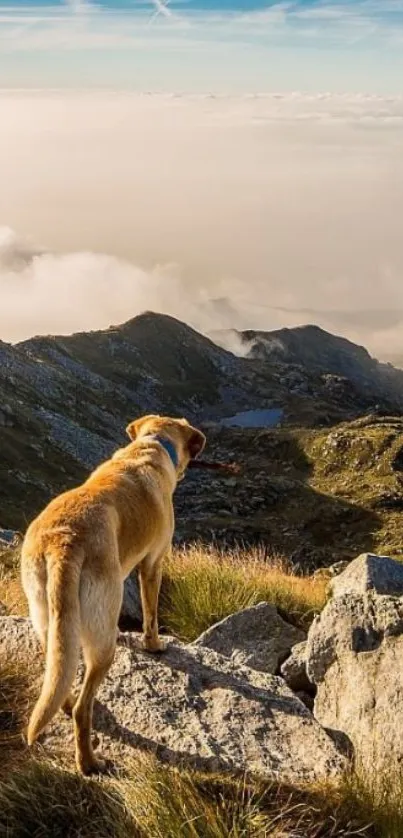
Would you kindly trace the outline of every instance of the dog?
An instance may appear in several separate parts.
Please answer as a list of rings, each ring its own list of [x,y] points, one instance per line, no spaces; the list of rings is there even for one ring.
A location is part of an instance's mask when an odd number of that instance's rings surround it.
[[[148,415],[130,423],[126,429],[131,442],[98,467],[83,484],[56,497],[29,526],[22,547],[21,577],[33,625],[46,657],[45,673],[41,693],[30,718],[27,734],[28,745],[32,745],[60,708],[73,717],[77,768],[85,775],[105,770],[106,763],[95,756],[91,742],[92,714],[95,695],[114,658],[124,580],[134,568],[138,567],[143,615],[143,648],[150,652],[163,651],[163,643],[159,637],[157,609],[164,554],[170,549],[174,530],[173,494],[178,481],[184,477],[188,464],[204,450],[206,436],[183,419]],[[77,700],[71,691],[82,647],[85,665],[84,680]]]

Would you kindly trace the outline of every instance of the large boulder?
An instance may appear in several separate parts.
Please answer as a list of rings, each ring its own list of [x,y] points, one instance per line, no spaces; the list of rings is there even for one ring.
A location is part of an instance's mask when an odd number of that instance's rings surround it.
[[[98,693],[93,723],[103,752],[119,763],[126,757],[135,755],[135,749],[150,749],[165,760],[206,770],[226,770],[236,773],[289,782],[313,781],[338,775],[345,770],[347,763],[334,741],[323,729],[304,705],[289,689],[282,679],[238,664],[208,648],[183,645],[169,638],[166,654],[153,656],[139,650],[138,635],[127,633],[119,636],[115,660]],[[29,621],[8,617],[0,619],[0,660],[6,657],[33,660],[38,649]],[[60,711],[43,737],[41,747],[50,754],[60,753],[62,746],[64,754],[73,754],[72,724]]]
[[[367,553],[361,555],[347,565],[343,572],[334,577],[329,586],[333,596],[339,596],[345,593],[355,593],[359,594],[372,591],[378,594],[403,596],[403,564],[387,557]]]
[[[355,560],[339,578],[340,584],[334,587],[335,595],[312,625],[308,635],[306,658],[308,677],[317,687],[314,711],[316,718],[324,727],[347,735],[353,746],[357,763],[366,771],[399,768],[403,759],[403,597],[396,596],[403,570],[397,562],[383,557],[367,556]],[[348,592],[349,579],[352,588]]]
[[[207,630],[194,642],[194,646],[209,648],[232,660],[235,665],[247,666],[257,670],[273,674],[277,673],[280,665],[290,652],[293,646],[305,639],[305,633],[282,619],[274,606],[265,601],[255,606],[247,608],[224,619]]]

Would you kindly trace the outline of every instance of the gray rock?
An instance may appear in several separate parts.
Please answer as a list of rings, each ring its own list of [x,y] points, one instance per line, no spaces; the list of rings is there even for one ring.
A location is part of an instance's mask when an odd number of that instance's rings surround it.
[[[324,577],[329,579],[339,575],[349,566],[350,562],[347,560],[340,560],[328,566],[322,567],[315,570],[313,575],[316,577]]]
[[[16,546],[19,542],[21,537],[19,533],[13,530],[6,529],[0,528],[0,548],[6,546]]]
[[[263,602],[255,606],[243,610],[224,619],[207,630],[192,645],[209,648],[232,660],[235,665],[244,665],[260,671],[275,674],[280,664],[290,651],[294,644],[306,638],[303,631],[285,622],[279,615],[274,605]]]
[[[309,631],[307,646],[307,675],[317,688],[314,710],[316,719],[327,729],[339,731],[348,737],[354,747],[356,761],[366,771],[380,771],[384,768],[399,770],[403,759],[403,666],[403,599],[369,592],[362,594],[354,593],[338,596],[329,602]]]
[[[306,668],[306,655],[307,643],[304,641],[293,646],[291,654],[282,665],[280,671],[282,676],[290,688],[296,692],[305,692],[309,694],[313,686],[307,675]]]
[[[138,623],[142,623],[142,609],[139,586],[137,572],[133,571],[131,575],[126,578],[124,585],[124,594],[120,617],[123,620],[129,620]]]
[[[353,561],[349,563],[345,570],[330,582],[330,589],[333,596],[340,596],[346,593],[365,593],[369,591],[373,591],[378,594],[398,596],[403,596],[403,564],[387,557],[367,553],[361,555]]]
[[[313,781],[338,775],[346,769],[348,763],[330,737],[316,721],[309,711],[280,678],[239,665],[207,648],[183,645],[169,639],[165,655],[153,656],[139,650],[137,635],[120,634],[114,662],[98,693],[93,724],[103,753],[118,762],[129,756],[133,757],[137,748],[150,750],[169,762],[215,771],[222,770],[288,782]],[[27,654],[31,665],[37,647],[29,620],[0,617],[0,655],[4,657]],[[51,756],[62,748],[66,755],[73,752],[72,724],[59,713],[42,739],[41,747]]]

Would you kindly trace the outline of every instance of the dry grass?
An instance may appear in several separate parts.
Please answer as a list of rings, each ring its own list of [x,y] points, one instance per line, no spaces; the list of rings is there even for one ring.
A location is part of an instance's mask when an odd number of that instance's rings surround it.
[[[262,784],[252,785],[240,779],[204,775],[160,765],[153,756],[140,754],[135,763],[127,766],[122,777],[87,780],[50,762],[30,760],[0,782],[0,834],[16,838],[111,838],[253,838],[347,838],[360,835],[369,838],[388,835],[371,824],[358,799],[333,786],[301,789]]]
[[[121,776],[92,780],[87,780],[49,760],[34,759],[26,749],[21,733],[24,726],[31,697],[26,673],[13,669],[11,663],[3,661],[0,667],[0,834],[13,838],[160,838],[286,838],[336,838],[358,836],[369,838],[400,838],[403,834],[403,798],[400,777],[374,789],[354,778],[335,785],[330,784],[317,787],[294,788],[264,783],[252,783],[230,777],[205,775],[160,764],[154,756],[138,752],[136,760],[122,767]],[[290,610],[300,620],[320,606],[324,593],[323,581],[308,579],[294,579],[279,562],[268,566],[257,557],[249,567],[240,558],[211,555],[196,550],[189,553],[179,553],[168,567],[170,583],[185,578],[185,603],[194,583],[203,576],[202,597],[196,600],[197,620],[202,621],[210,614],[210,621],[221,616],[220,598],[223,592],[225,604],[232,610],[250,597],[249,582],[257,591],[256,600],[270,597]]]
[[[164,564],[164,577],[161,598],[161,621],[167,631],[185,641],[192,641],[214,623],[235,612],[264,600],[273,603],[289,621],[306,629],[312,620],[314,613],[321,610],[326,600],[326,579],[317,577],[294,575],[290,566],[280,558],[266,558],[258,550],[247,553],[240,551],[221,553],[215,549],[196,545],[190,548],[175,551]],[[0,577],[0,600],[5,603],[10,613],[27,616],[27,604],[20,580],[18,551],[14,551],[4,564]]]
[[[19,765],[25,758],[26,748],[22,734],[27,721],[29,708],[32,704],[31,695],[31,686],[27,675],[28,667],[17,666],[11,662],[0,661],[0,780],[8,775],[9,771]]]
[[[161,604],[161,620],[168,631],[183,640],[192,641],[214,623],[235,612],[263,601],[273,603],[288,620],[299,626],[307,628],[316,612],[321,610],[326,600],[326,580],[318,577],[293,575],[286,562],[277,558],[266,559],[259,551],[248,553],[241,552],[225,553],[199,546],[175,552],[165,565]]]
[[[28,616],[27,602],[22,587],[20,577],[20,552],[19,548],[12,547],[0,549],[0,602],[5,604],[8,612],[14,614],[24,616]]]

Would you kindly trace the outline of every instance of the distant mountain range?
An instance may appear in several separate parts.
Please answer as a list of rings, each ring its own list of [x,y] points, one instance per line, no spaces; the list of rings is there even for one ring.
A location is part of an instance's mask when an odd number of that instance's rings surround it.
[[[0,525],[21,528],[53,493],[77,481],[125,439],[124,429],[129,419],[150,411],[184,415],[195,422],[220,425],[222,420],[240,412],[279,409],[284,427],[326,427],[372,412],[399,415],[403,414],[403,372],[373,359],[365,349],[313,326],[267,332],[255,331],[215,333],[209,339],[171,317],[146,312],[120,326],[66,337],[55,336],[37,337],[16,345],[0,344]],[[240,354],[235,355],[226,348],[232,344]]]

